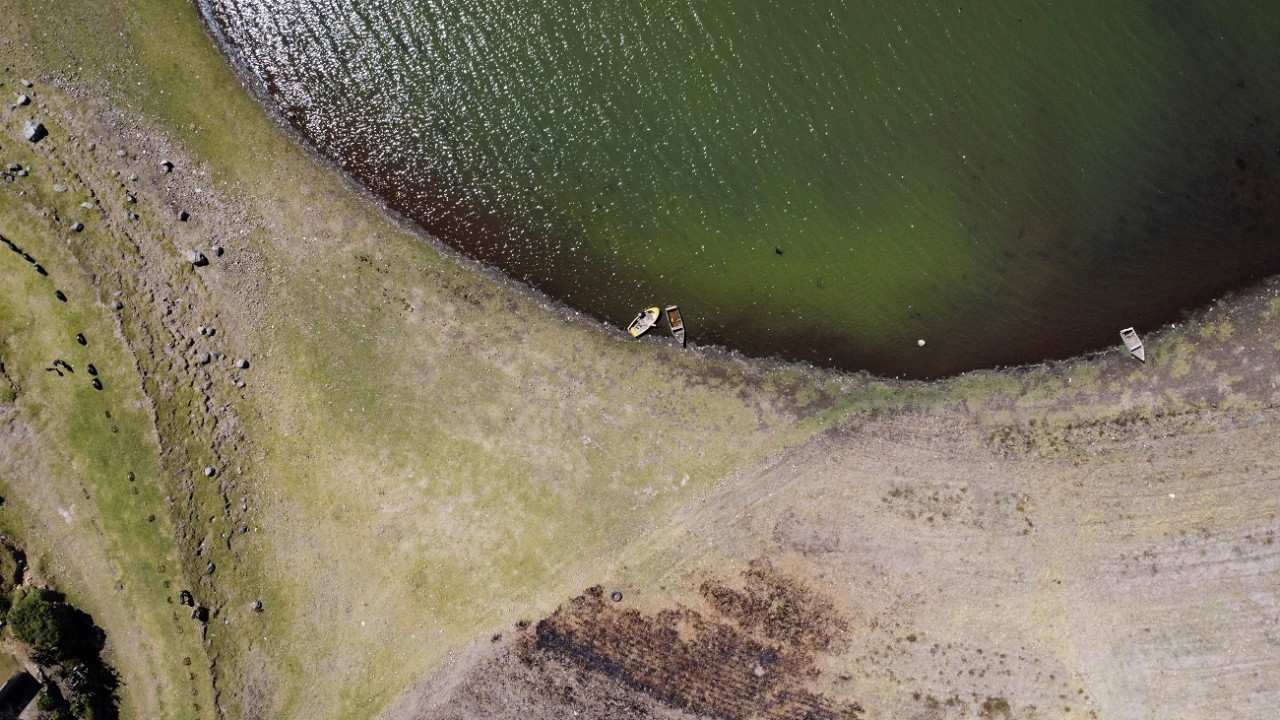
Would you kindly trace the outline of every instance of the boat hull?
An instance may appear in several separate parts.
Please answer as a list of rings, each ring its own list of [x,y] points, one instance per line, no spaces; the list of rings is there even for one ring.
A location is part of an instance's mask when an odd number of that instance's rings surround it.
[[[664,312],[666,316],[669,328],[673,336],[682,346],[685,344],[685,327],[678,306],[672,305],[665,308]]]

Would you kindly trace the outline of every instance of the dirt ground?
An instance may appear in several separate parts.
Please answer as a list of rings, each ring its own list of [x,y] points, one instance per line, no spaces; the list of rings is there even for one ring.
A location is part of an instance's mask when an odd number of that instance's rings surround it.
[[[414,718],[615,716],[677,718],[1267,718],[1280,703],[1280,504],[1275,350],[1280,346],[1280,285],[1271,280],[1145,335],[1150,361],[1141,366],[1117,348],[1069,361],[972,373],[936,383],[902,383],[626,338],[463,260],[407,230],[281,136],[226,74],[192,83],[187,115],[148,116],[120,105],[121,89],[26,59],[34,105],[8,113],[0,151],[32,172],[0,186],[0,231],[33,247],[114,349],[110,389],[145,419],[132,469],[149,495],[132,496],[112,458],[135,447],[104,446],[69,420],[89,406],[42,370],[30,343],[65,352],[39,325],[63,310],[36,276],[4,285],[6,307],[32,307],[32,324],[3,328],[0,474],[35,554],[101,618],[127,686],[126,716]],[[169,607],[185,586],[213,611],[200,629]],[[22,116],[42,117],[51,137],[32,147],[18,136]],[[88,465],[110,467],[114,485],[96,485]],[[209,264],[186,263],[186,250],[201,249]],[[16,69],[0,77],[6,92],[20,79]]]

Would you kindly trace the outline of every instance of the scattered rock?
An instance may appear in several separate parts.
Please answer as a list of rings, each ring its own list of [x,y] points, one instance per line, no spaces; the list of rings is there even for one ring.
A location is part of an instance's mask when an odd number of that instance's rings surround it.
[[[53,188],[54,192],[59,193],[63,193],[67,191],[67,187],[65,185],[58,183],[54,183]]]
[[[206,574],[213,574],[216,568],[215,563],[209,562],[206,568]]]
[[[77,221],[71,225],[71,230],[75,232],[80,232],[84,230],[84,225]]]
[[[177,217],[180,222],[185,222],[189,219],[190,215],[187,211],[183,210],[184,211],[179,211]]]
[[[203,336],[206,335],[206,334],[208,330],[209,329],[202,325],[197,327],[197,333]]]
[[[15,172],[19,171],[23,169],[19,163],[14,162],[7,165],[7,170],[11,172]]]
[[[131,204],[136,203],[136,197],[131,194],[126,194],[126,201]],[[132,177],[136,180],[136,175]]]
[[[16,105],[21,106],[25,106],[30,103],[30,99],[26,94],[16,93]]]
[[[215,245],[212,247],[212,251],[216,257],[222,257],[224,250],[220,245]]]
[[[170,161],[166,159],[161,161],[160,166],[164,173],[169,173],[174,169],[174,164]]]
[[[135,222],[139,220],[139,216],[135,213],[131,211],[126,211],[126,218],[131,221],[135,221]]]
[[[235,367],[239,369],[247,369],[249,366],[249,360],[242,358],[237,358],[234,363]]]
[[[192,249],[187,251],[186,256],[187,260],[195,267],[201,267],[207,265],[208,261],[204,254],[197,250]]]
[[[113,303],[113,309],[119,310],[123,309],[123,303],[116,299]]]
[[[127,152],[124,148],[120,149],[116,152],[116,156],[123,158],[127,156]]]
[[[130,175],[130,180],[133,181],[137,181],[140,177],[135,173]]]
[[[19,81],[22,86],[29,89],[33,87],[33,83],[26,79],[20,79]]]
[[[203,365],[208,364],[212,361],[212,357],[210,353],[206,352],[200,356],[198,360],[198,364]]]
[[[179,595],[179,604],[184,606],[195,607],[194,598],[191,592],[187,590],[182,590]]]
[[[215,328],[209,326],[206,330],[206,335],[209,337],[213,337],[216,332]],[[217,355],[217,353],[214,354]]]
[[[256,612],[262,612],[263,608],[263,604],[260,600],[256,600],[251,603],[251,609]]]
[[[204,475],[207,477],[214,477],[217,473],[216,468],[212,466],[208,466],[204,468]]]
[[[248,531],[248,527],[244,525],[240,526],[239,531],[242,534],[246,534]]]
[[[37,143],[48,135],[48,132],[42,123],[31,121],[24,122],[23,134],[25,139],[32,143]]]
[[[81,207],[85,209],[93,209],[97,206],[92,202],[87,201],[82,203],[81,202]]]

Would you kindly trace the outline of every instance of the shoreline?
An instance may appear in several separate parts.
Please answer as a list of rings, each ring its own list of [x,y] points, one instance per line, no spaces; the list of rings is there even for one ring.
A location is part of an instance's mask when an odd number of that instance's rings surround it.
[[[12,274],[0,298],[42,322],[10,326],[0,345],[14,399],[0,404],[12,449],[0,453],[7,503],[0,520],[32,543],[33,556],[103,620],[128,687],[143,688],[157,667],[170,675],[124,702],[136,716],[379,718],[466,648],[517,640],[516,623],[544,618],[594,584],[623,588],[624,607],[650,613],[685,606],[712,620],[702,582],[732,583],[759,560],[831,602],[849,624],[850,646],[823,656],[823,672],[804,681],[808,691],[863,704],[878,715],[956,717],[999,697],[1012,712],[1053,718],[1057,704],[1118,718],[1138,701],[1155,708],[1205,710],[1207,701],[1249,716],[1275,689],[1250,689],[1239,667],[1280,667],[1253,615],[1237,608],[1250,583],[1280,577],[1267,542],[1280,511],[1268,479],[1280,476],[1271,448],[1280,431],[1274,351],[1280,341],[1280,278],[1218,302],[1173,329],[1143,335],[1152,358],[1141,366],[1119,347],[1090,356],[927,381],[897,381],[699,348],[695,353],[623,339],[515,281],[424,240],[309,150],[286,138],[228,73],[210,82],[234,113],[201,115],[201,132],[183,136],[184,118],[122,108],[129,86],[69,80],[70,95],[38,81],[34,97],[51,105],[50,146],[23,146],[11,126],[0,146],[32,168],[19,196],[0,186],[0,219],[20,232],[73,302],[64,309],[33,276]],[[73,394],[40,369],[83,324],[111,396]],[[215,614],[204,645],[165,599],[190,586]],[[1230,657],[1195,635],[1206,624],[1256,653]],[[189,28],[174,41],[202,60],[219,52]],[[67,231],[84,197],[101,206],[83,234]],[[204,248],[211,264],[195,269],[182,258],[186,247]],[[114,422],[130,439],[102,450]],[[1121,629],[1103,638],[1091,612]],[[178,164],[172,175],[156,168],[160,153]],[[147,493],[134,502],[126,469]],[[521,693],[519,676],[490,679]],[[21,70],[55,67],[32,55]],[[1017,657],[1016,668],[974,657]],[[1162,675],[1178,651],[1183,673]],[[1153,649],[1139,629],[1145,626],[1162,638]],[[557,701],[543,707],[549,717],[570,709]],[[121,414],[138,401],[154,413]],[[478,682],[465,673],[447,688]],[[429,702],[457,700],[433,689]]]

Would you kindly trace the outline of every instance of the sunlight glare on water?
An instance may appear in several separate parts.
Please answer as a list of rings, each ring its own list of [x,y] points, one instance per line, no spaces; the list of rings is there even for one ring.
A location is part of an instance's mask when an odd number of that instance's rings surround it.
[[[604,320],[623,325],[643,306],[679,303],[694,342],[890,375],[932,377],[980,367],[1060,357],[1115,343],[1121,326],[1149,327],[1279,268],[1280,122],[1280,3],[1012,2],[972,5],[896,1],[774,3],[679,0],[627,3],[556,0],[375,0],[202,0],[201,7],[230,55],[282,115],[321,151],[393,207],[457,248]]]

